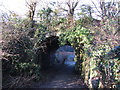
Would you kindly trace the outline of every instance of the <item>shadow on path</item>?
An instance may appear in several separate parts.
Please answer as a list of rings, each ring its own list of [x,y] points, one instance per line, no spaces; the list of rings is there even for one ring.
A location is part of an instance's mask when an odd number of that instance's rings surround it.
[[[74,69],[74,64],[70,64],[68,61],[68,63],[61,65],[60,64],[56,65],[55,66],[51,68],[52,69],[44,73],[47,74],[48,77],[46,81],[41,83],[42,82],[35,84],[35,86],[33,87],[38,88],[86,88],[87,90],[87,86],[83,83],[83,81],[79,75],[75,74]],[[74,63],[73,60],[72,63]]]

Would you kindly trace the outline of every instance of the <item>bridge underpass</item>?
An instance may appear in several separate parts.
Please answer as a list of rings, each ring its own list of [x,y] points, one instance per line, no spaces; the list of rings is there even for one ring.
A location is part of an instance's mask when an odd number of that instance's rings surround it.
[[[77,74],[76,74],[74,69],[75,65],[75,61],[73,61],[75,56],[74,52],[75,54],[74,48],[70,47],[72,46],[67,45],[63,46],[59,46],[59,44],[58,37],[56,36],[52,36],[45,39],[47,40],[43,41],[46,42],[47,48],[46,47],[46,52],[43,53],[42,59],[41,61],[43,69],[42,72],[42,76],[44,76],[44,80],[42,80],[42,81],[38,83],[34,83],[34,87],[39,88],[87,88],[87,86],[83,83],[83,79]]]

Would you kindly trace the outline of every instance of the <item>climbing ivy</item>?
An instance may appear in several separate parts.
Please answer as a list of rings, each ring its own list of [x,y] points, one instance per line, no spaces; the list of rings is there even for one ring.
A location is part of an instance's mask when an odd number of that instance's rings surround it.
[[[76,56],[75,59],[77,61],[75,66],[75,70],[81,74],[82,74],[83,64],[84,61],[87,57],[88,48],[90,47],[91,42],[93,39],[92,35],[90,34],[90,30],[87,29],[79,25],[76,25],[76,26],[66,30],[67,31],[61,31],[60,37],[59,40],[61,43],[61,45],[65,45],[66,43],[67,42],[68,42],[74,47]]]

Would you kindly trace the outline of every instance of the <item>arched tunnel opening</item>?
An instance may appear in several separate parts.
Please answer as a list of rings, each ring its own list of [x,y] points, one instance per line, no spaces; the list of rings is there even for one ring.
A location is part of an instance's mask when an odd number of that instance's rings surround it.
[[[41,43],[45,43],[46,45],[46,50],[45,50],[40,53],[38,53],[38,55],[43,57],[39,58],[41,61],[41,73],[44,79],[41,84],[42,85],[38,84],[34,86],[37,87],[42,87],[40,88],[49,87],[47,88],[53,87],[55,88],[60,87],[58,88],[65,87],[83,87],[79,85],[81,85],[81,83],[83,83],[82,79],[78,73],[77,73],[75,69],[76,65],[76,62],[74,61],[75,55],[75,49],[71,46],[69,42],[66,42],[66,44],[62,46],[60,46],[59,39],[60,38],[56,36],[52,36],[47,38]],[[78,80],[80,84],[76,84],[75,82],[78,82]]]
[[[66,44],[62,46],[58,45],[60,44],[58,39],[60,38],[57,36],[52,36],[47,38],[43,41],[42,42],[43,45],[44,43],[45,47],[43,50],[41,47],[38,51],[38,59],[40,62],[42,71],[43,70],[47,70],[51,68],[58,68],[58,67],[60,68],[66,65],[71,67],[75,67],[74,66],[76,62],[74,61],[75,55],[75,51],[73,47],[69,45],[71,44],[68,42],[66,42]]]
[[[74,62],[75,55],[75,51],[73,47],[69,45],[65,44],[67,45],[64,45],[60,47],[56,50],[55,55],[56,58],[58,63],[61,64],[70,65],[72,65],[70,66],[75,65],[75,60]]]

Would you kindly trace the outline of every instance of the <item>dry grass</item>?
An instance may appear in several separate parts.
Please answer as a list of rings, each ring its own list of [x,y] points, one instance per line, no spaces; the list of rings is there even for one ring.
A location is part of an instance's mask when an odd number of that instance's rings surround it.
[[[4,79],[3,82],[2,88],[25,88],[29,87],[30,88],[32,82],[35,77],[34,75],[32,76],[26,76],[28,77],[24,76],[18,76],[16,77],[10,76]]]

